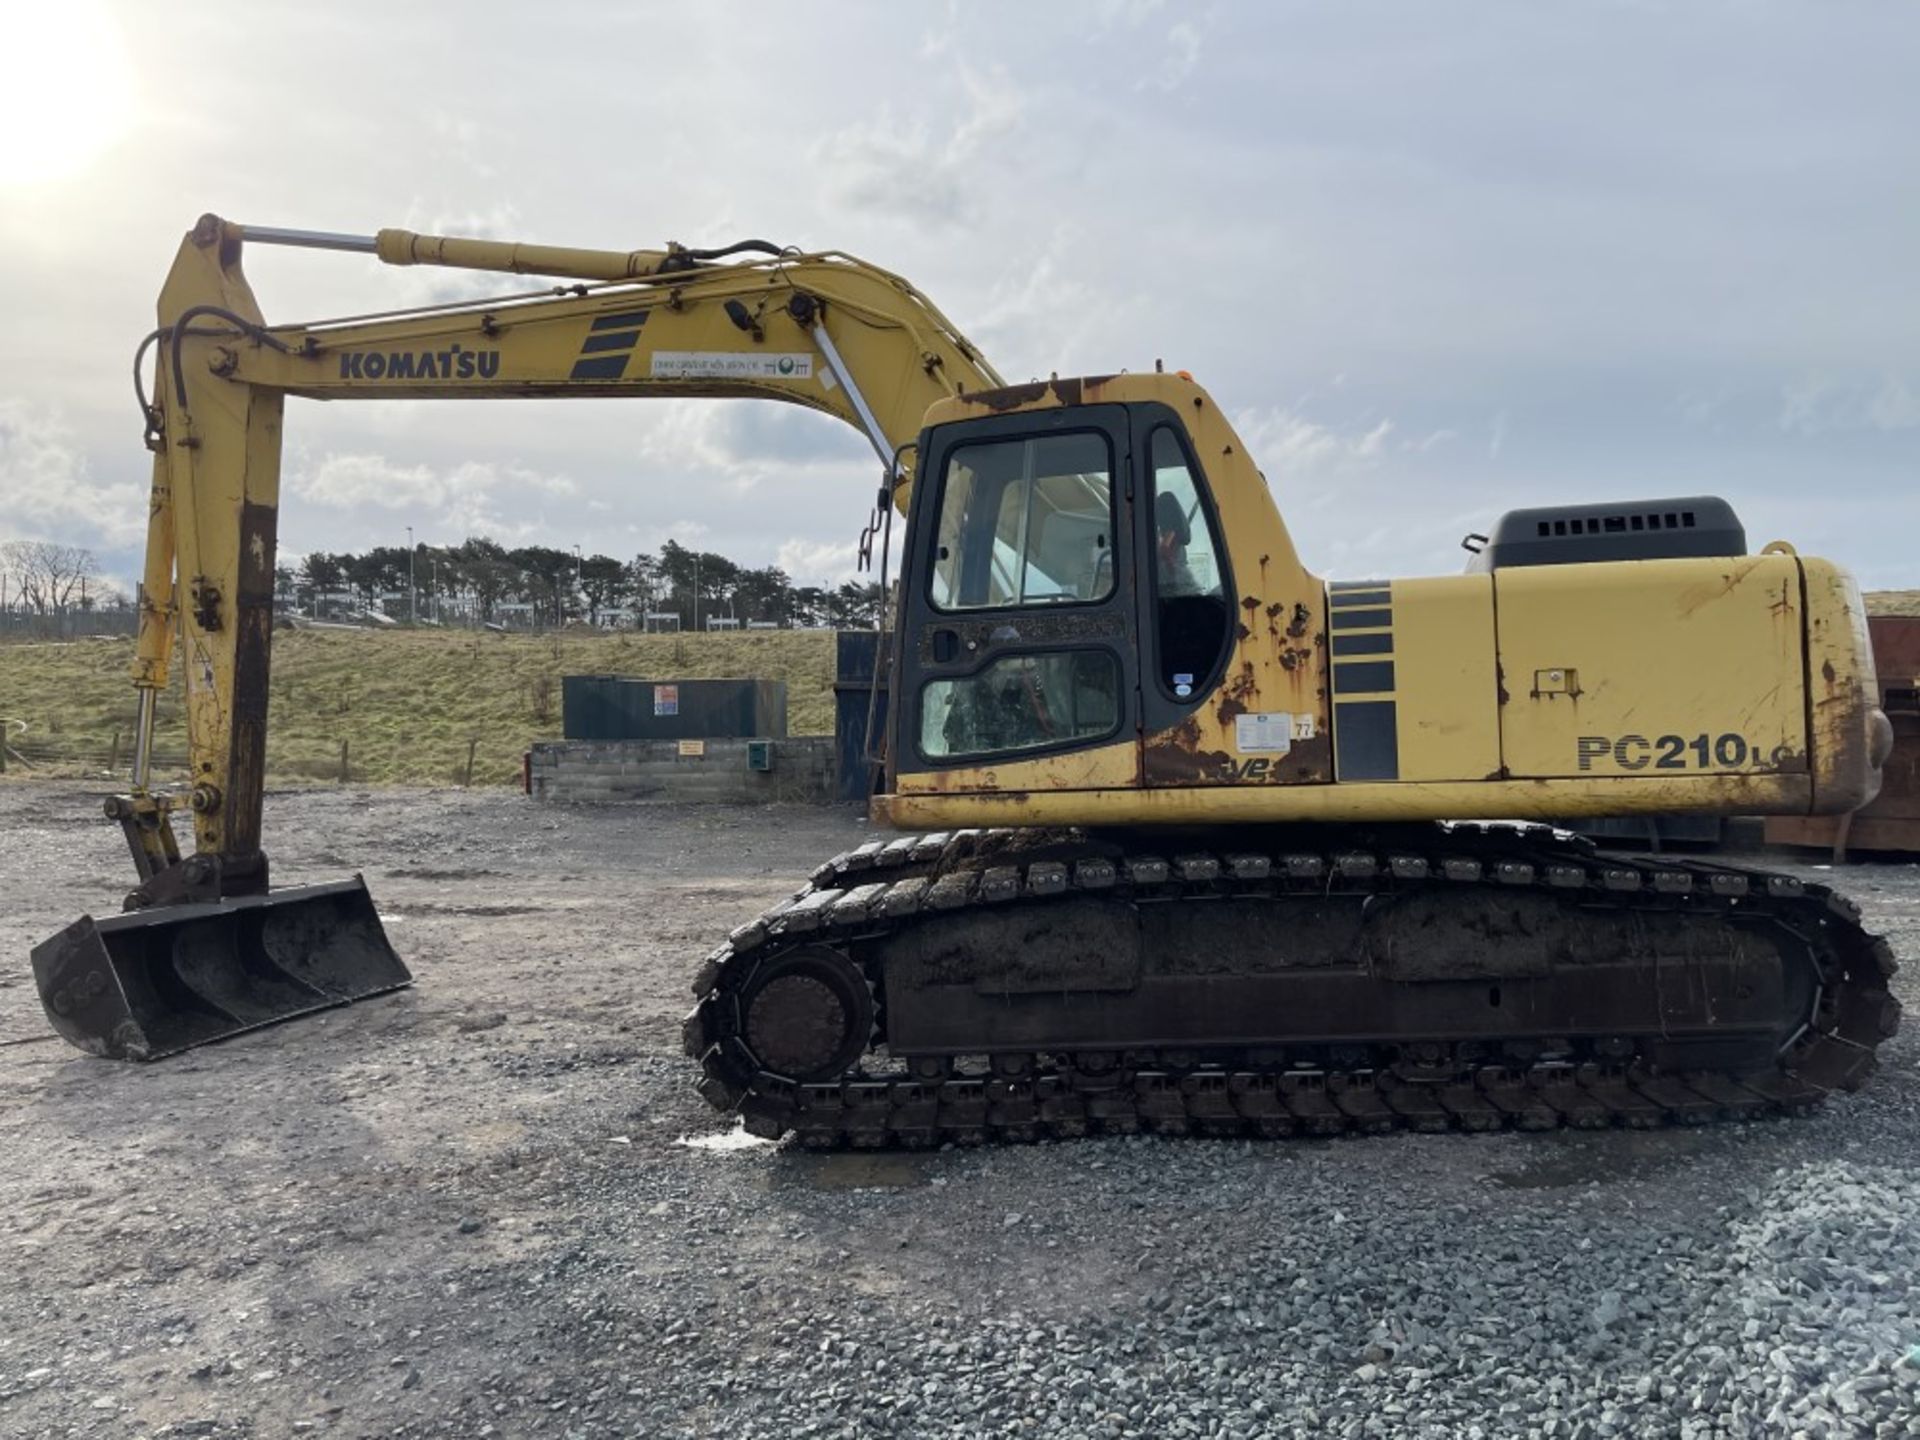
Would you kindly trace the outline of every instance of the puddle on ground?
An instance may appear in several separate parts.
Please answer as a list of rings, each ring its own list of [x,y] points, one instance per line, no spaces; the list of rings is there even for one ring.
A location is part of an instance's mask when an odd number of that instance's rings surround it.
[[[1712,1140],[1710,1129],[1681,1128],[1643,1131],[1626,1130],[1603,1132],[1577,1138],[1570,1134],[1536,1139],[1540,1151],[1516,1170],[1493,1172],[1488,1177],[1495,1185],[1511,1189],[1562,1189],[1585,1185],[1641,1180],[1691,1161]]]
[[[926,1157],[882,1152],[834,1152],[816,1153],[797,1151],[781,1155],[772,1183],[777,1189],[798,1187],[818,1190],[891,1189],[915,1188],[929,1184],[931,1164]]]
[[[778,1155],[762,1181],[768,1190],[801,1189],[824,1191],[919,1188],[928,1184],[931,1176],[929,1157],[883,1152],[812,1152],[791,1149]]]
[[[823,1191],[917,1188],[931,1183],[932,1158],[924,1155],[864,1151],[818,1152],[789,1147],[782,1149],[777,1142],[761,1139],[736,1126],[733,1130],[701,1135],[682,1135],[677,1142],[680,1146],[708,1155],[764,1154],[767,1162],[755,1182],[766,1190],[804,1189]]]

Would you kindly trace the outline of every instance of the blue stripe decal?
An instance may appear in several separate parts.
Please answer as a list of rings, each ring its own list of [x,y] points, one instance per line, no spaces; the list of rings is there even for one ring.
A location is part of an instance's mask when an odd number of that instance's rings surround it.
[[[590,335],[582,345],[582,354],[619,350],[631,350],[639,341],[639,333],[636,329],[599,335]]]
[[[1387,605],[1390,601],[1390,593],[1386,588],[1376,590],[1359,590],[1334,593],[1331,597],[1331,604],[1334,609],[1349,608],[1367,605]]]
[[[1337,630],[1387,628],[1392,625],[1392,612],[1390,608],[1377,608],[1373,609],[1345,610],[1334,610],[1330,616],[1331,628]]]
[[[1397,734],[1397,709],[1393,701],[1337,702],[1334,707],[1334,729],[1336,748],[1336,774],[1339,781],[1394,780],[1398,778]]]
[[[642,310],[606,315],[597,318],[592,322],[591,329],[597,331],[637,329],[644,324],[650,311]]]
[[[595,359],[583,359],[576,362],[570,374],[571,380],[587,380],[592,379],[617,380],[622,378],[630,356],[625,354]]]
[[[1395,687],[1393,662],[1389,660],[1339,664],[1334,665],[1334,689],[1338,696],[1367,693],[1391,693]]]
[[[1344,591],[1382,589],[1388,588],[1390,582],[1383,580],[1351,580],[1330,582],[1329,589],[1333,591]]]
[[[1337,634],[1331,637],[1332,654],[1337,659],[1348,657],[1388,655],[1393,652],[1393,637],[1391,633],[1370,633],[1366,634]]]

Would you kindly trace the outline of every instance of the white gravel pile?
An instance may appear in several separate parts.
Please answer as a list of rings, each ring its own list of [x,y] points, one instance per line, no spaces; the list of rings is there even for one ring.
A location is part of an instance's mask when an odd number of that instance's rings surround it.
[[[1138,1140],[884,1163],[901,1186],[833,1189],[867,1159],[741,1152],[707,1157],[709,1183],[650,1202],[527,1285],[527,1293],[567,1297],[565,1323],[543,1326],[542,1351],[631,1356],[600,1395],[534,1410],[510,1386],[465,1413],[503,1434],[624,1434],[774,1436],[1320,1437],[1901,1436],[1920,1434],[1920,1367],[1904,1358],[1919,1341],[1920,1181],[1912,1172],[1832,1160],[1790,1164],[1774,1180],[1742,1181],[1756,1154],[1843,1138],[1855,1117],[1837,1109],[1832,1127],[1780,1125],[1642,1137],[1471,1140],[1415,1137],[1292,1147]],[[686,1235],[672,1272],[635,1291],[617,1253],[665,1225]],[[747,1254],[729,1252],[729,1235],[770,1212],[778,1222]]]
[[[1920,1318],[1916,1314],[1916,1272],[1920,1267],[1920,1184],[1912,1173],[1833,1162],[1786,1174],[1769,1186],[1755,1215],[1733,1226],[1729,1250],[1720,1269],[1718,1303],[1702,1323],[1719,1336],[1736,1330],[1738,1342],[1712,1358],[1728,1377],[1721,1394],[1733,1392],[1762,1412],[1760,1422],[1770,1433],[1851,1434],[1894,1423],[1893,1434],[1920,1432]]]

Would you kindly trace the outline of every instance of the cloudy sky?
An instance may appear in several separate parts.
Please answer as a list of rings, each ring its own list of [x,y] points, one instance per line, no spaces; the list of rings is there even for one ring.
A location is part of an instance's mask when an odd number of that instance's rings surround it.
[[[128,365],[180,236],[204,210],[252,223],[370,233],[381,226],[611,248],[722,244],[746,235],[858,253],[919,283],[1010,378],[1151,367],[1190,368],[1236,418],[1310,564],[1334,577],[1456,570],[1458,537],[1515,505],[1712,492],[1735,502],[1756,545],[1776,536],[1850,564],[1869,587],[1920,586],[1920,8],[1888,4],[1174,4],[630,4],[99,3],[0,0],[7,50],[0,57],[0,534],[93,545],[120,576],[137,569],[147,473]],[[470,533],[629,555],[671,537],[818,581],[841,578],[875,477],[866,443],[833,420],[754,402],[289,403],[282,552],[459,539]],[[270,320],[304,320],[424,300],[447,278],[350,256],[253,248],[247,268]]]

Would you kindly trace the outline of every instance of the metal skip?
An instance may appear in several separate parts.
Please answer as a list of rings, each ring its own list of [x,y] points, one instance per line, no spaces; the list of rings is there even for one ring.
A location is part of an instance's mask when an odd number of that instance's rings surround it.
[[[40,997],[54,1030],[80,1049],[105,1058],[149,1061],[287,1019],[406,987],[412,975],[394,951],[362,878],[203,903],[163,906],[97,920],[87,915],[32,951],[32,964]]]

